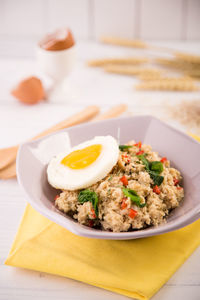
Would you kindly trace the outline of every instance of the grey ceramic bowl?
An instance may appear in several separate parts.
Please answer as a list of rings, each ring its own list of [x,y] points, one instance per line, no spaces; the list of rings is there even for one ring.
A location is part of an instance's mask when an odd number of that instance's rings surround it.
[[[90,123],[73,127],[37,140],[23,144],[19,150],[17,160],[17,174],[18,180],[26,195],[27,201],[40,213],[54,222],[64,227],[77,235],[94,238],[107,239],[132,239],[161,234],[181,228],[191,223],[200,218],[200,145],[197,141],[167,125],[157,119],[150,116],[140,116],[102,121],[94,123]],[[171,162],[172,166],[177,167],[182,173],[184,180],[185,197],[180,206],[171,212],[166,223],[157,227],[151,227],[141,230],[129,232],[113,233],[90,228],[79,224],[74,220],[55,209],[53,199],[56,194],[56,190],[51,187],[47,181],[46,171],[47,163],[52,156],[61,151],[67,148],[69,140],[73,146],[99,135],[111,135],[120,140],[121,145],[132,139],[148,144],[162,156],[166,156]]]

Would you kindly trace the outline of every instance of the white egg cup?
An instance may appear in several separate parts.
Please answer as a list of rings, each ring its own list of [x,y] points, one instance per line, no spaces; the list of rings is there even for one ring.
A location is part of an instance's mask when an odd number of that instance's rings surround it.
[[[54,85],[53,86],[48,93],[48,100],[51,102],[65,102],[71,97],[68,79],[68,75],[72,72],[76,62],[76,47],[75,45],[67,49],[56,51],[49,51],[44,49],[37,45],[36,56],[37,54],[37,60],[40,70],[54,81]]]

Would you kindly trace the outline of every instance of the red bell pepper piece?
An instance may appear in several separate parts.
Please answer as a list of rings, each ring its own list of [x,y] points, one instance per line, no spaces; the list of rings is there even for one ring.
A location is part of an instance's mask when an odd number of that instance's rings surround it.
[[[129,212],[129,217],[133,219],[137,214],[137,211],[131,208]]]
[[[122,176],[120,179],[120,181],[124,184],[122,185],[127,186],[128,185],[128,181],[126,177],[127,176]]]
[[[136,155],[141,155],[145,152],[142,150],[141,150],[137,152]]]
[[[121,208],[122,210],[126,208],[127,207],[127,203],[125,202],[127,199],[128,198],[124,198],[122,199]]]
[[[160,189],[156,184],[153,188],[153,192],[159,195],[161,191],[160,190]]]
[[[96,215],[94,209],[92,207],[91,211],[91,215],[93,219],[96,219]]]
[[[175,185],[179,184],[179,180],[175,178],[173,178],[174,185],[177,186]]]
[[[163,163],[167,161],[167,159],[168,158],[165,157],[161,158],[160,162],[161,161]]]
[[[134,146],[138,146],[140,149],[142,145],[142,142],[140,140],[138,143],[134,144]]]

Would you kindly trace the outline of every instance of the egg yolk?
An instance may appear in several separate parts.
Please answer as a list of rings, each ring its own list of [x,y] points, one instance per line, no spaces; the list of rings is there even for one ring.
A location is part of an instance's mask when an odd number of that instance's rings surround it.
[[[76,150],[72,152],[63,158],[61,161],[62,164],[72,169],[82,169],[87,167],[93,163],[99,156],[102,150],[102,145],[100,144],[95,144],[79,150]]]

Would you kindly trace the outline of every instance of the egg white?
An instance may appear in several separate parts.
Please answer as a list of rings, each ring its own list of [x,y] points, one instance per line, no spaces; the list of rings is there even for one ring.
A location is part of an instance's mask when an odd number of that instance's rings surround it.
[[[93,139],[82,143],[70,149],[70,151],[64,153],[60,153],[51,160],[48,166],[47,171],[48,182],[55,188],[65,190],[76,190],[86,188],[99,181],[105,177],[112,169],[116,164],[118,160],[119,154],[119,149],[117,141],[111,136],[98,136]],[[76,150],[79,150],[94,144],[101,144],[102,148],[101,152],[98,158],[90,165],[85,168],[81,169],[72,169],[62,164],[61,165],[61,160],[70,153]]]

